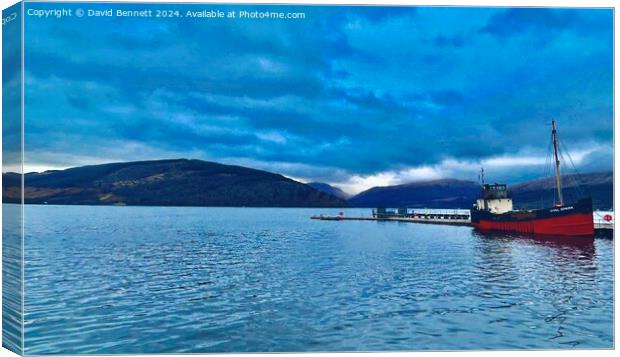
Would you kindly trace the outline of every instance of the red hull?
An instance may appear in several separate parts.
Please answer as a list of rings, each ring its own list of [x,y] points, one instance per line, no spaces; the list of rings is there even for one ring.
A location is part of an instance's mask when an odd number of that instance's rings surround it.
[[[471,222],[475,227],[481,230],[503,231],[510,232],[530,234],[565,236],[594,236],[594,227],[592,214],[580,213],[572,214],[555,217],[539,218],[523,221],[499,221],[482,219],[478,222]]]

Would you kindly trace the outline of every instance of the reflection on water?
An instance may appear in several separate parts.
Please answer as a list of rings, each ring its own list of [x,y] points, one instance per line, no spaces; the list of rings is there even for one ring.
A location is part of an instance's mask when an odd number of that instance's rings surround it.
[[[613,344],[613,240],[602,239],[557,239],[479,234],[470,228],[388,222],[310,221],[313,209],[277,209],[27,206],[26,211],[26,354],[79,353],[314,351],[545,348],[611,348]],[[346,215],[364,214],[368,212],[351,210]]]
[[[498,301],[497,309],[518,305],[521,316],[514,316],[510,323],[519,323],[529,326],[529,330],[525,329],[513,338],[509,336],[516,349],[519,341],[535,339],[538,334],[538,328],[556,332],[545,337],[555,345],[578,346],[587,343],[588,338],[601,320],[598,316],[583,317],[583,322],[576,316],[589,314],[593,303],[604,303],[594,297],[611,282],[611,271],[600,266],[599,258],[596,254],[596,240],[592,238],[533,236],[514,234],[486,233],[473,232],[474,237],[480,238],[476,242],[477,252],[476,267],[479,272],[480,289],[488,301]],[[537,347],[537,343],[532,343],[530,347]]]

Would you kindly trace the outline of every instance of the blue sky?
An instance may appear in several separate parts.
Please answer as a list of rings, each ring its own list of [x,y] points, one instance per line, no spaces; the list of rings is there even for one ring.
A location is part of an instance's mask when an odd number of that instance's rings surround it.
[[[608,9],[562,9],[421,7],[253,6],[168,5],[181,11],[206,9],[237,10],[264,10],[305,13],[304,20],[92,18],[41,19],[27,16],[25,25],[26,135],[26,171],[34,171],[116,161],[171,158],[194,158],[265,169],[304,181],[325,181],[353,193],[374,186],[445,177],[475,180],[480,167],[484,165],[489,180],[515,182],[544,175],[552,117],[558,120],[563,140],[580,172],[610,170],[613,164],[613,12]],[[87,4],[83,9],[149,8],[153,5]],[[58,5],[29,3],[26,8],[54,8]]]

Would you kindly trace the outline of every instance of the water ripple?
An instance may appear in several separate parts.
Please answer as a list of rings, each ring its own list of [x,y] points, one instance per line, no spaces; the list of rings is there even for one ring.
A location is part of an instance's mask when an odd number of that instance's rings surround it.
[[[27,206],[25,326],[26,354],[200,352],[305,351],[555,348],[611,348],[613,344],[613,240],[562,240],[478,234],[469,228],[374,222],[320,222],[307,219],[317,210],[295,209],[260,209]]]

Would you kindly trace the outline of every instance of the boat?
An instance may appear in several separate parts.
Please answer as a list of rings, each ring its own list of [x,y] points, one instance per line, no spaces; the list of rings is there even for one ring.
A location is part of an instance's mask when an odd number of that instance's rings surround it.
[[[590,237],[594,236],[592,198],[586,198],[570,203],[565,203],[562,192],[562,185],[560,169],[560,160],[558,152],[558,135],[555,119],[552,123],[552,139],[555,168],[555,203],[553,207],[530,210],[514,210],[512,201],[506,184],[484,184],[484,170],[481,174],[482,186],[482,196],[476,200],[471,211],[471,224],[477,229],[483,231],[499,231],[525,234],[563,236],[579,236]]]

